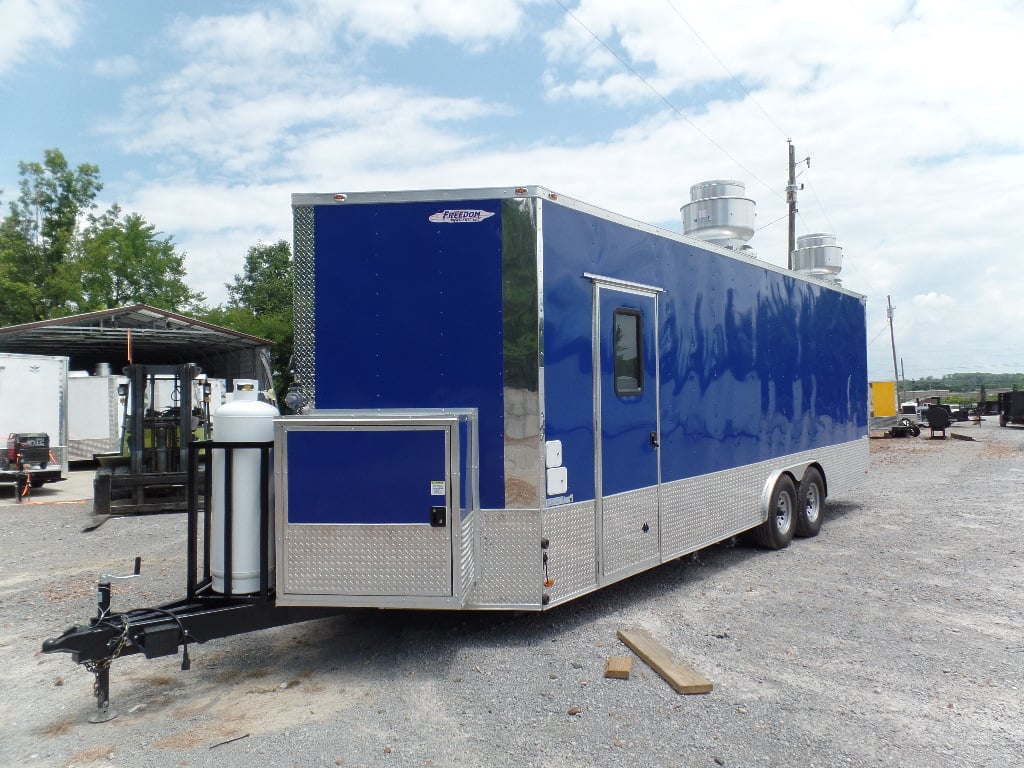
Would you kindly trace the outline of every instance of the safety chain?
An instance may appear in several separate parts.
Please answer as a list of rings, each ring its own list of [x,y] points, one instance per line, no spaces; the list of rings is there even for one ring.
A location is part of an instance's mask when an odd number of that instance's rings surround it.
[[[109,669],[112,661],[120,656],[128,640],[130,625],[127,617],[123,613],[120,617],[123,624],[123,630],[119,638],[117,644],[109,658],[91,662],[84,662],[83,665],[89,672],[96,674],[105,669]]]

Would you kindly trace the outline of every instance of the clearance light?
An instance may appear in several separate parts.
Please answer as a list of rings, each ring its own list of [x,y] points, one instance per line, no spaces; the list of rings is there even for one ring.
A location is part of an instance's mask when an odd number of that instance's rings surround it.
[[[554,201],[558,199],[558,197],[557,193],[552,192],[548,195],[550,200]]]
[[[334,200],[339,201],[344,201],[347,199],[347,195],[342,193],[338,193],[333,196]]]
[[[528,190],[524,187],[518,187],[515,189],[515,193],[519,195],[526,195]]]

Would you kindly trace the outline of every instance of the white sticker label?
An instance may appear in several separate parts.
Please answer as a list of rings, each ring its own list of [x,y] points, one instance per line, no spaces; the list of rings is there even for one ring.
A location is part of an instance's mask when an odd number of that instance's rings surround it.
[[[432,496],[446,496],[446,481],[431,481],[430,487]]]
[[[477,223],[495,215],[493,212],[477,209],[450,209],[437,212],[429,216],[429,221],[433,223]]]

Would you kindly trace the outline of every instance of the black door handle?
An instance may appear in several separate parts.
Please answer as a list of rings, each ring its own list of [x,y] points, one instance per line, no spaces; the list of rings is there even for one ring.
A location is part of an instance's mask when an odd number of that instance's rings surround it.
[[[659,437],[657,431],[650,431],[650,443],[651,447],[656,448],[660,448],[660,442]]]

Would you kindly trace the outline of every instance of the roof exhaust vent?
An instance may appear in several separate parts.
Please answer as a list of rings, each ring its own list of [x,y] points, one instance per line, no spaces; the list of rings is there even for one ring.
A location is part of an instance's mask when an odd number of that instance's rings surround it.
[[[838,276],[842,269],[842,248],[836,244],[836,237],[829,233],[814,233],[800,236],[796,240],[796,246],[792,255],[793,270],[810,276],[815,277],[840,285],[841,281]]]
[[[747,243],[754,235],[755,202],[745,196],[745,184],[734,180],[710,180],[693,185],[690,189],[691,201],[680,208],[684,234],[739,252],[751,257],[756,257],[756,253]]]

